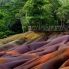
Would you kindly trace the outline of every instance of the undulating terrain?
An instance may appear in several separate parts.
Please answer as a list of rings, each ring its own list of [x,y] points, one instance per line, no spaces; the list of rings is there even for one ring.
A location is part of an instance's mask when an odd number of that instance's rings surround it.
[[[7,38],[5,38],[0,40],[0,69],[69,69],[69,33],[67,32],[51,32],[53,33],[47,32],[48,33],[42,32],[36,32],[31,31],[24,33],[11,36]]]

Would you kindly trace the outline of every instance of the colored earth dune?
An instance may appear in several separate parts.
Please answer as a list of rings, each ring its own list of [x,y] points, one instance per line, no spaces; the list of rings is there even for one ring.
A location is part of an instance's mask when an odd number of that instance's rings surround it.
[[[27,32],[25,33],[19,34],[5,38],[0,40],[0,69],[69,69],[69,34],[67,33],[48,33],[50,34],[39,32],[35,32],[29,31],[31,32]]]

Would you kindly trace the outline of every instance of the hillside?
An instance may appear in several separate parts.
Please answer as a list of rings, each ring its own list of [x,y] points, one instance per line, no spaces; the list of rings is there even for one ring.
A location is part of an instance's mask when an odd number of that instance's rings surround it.
[[[19,34],[12,36],[0,40],[0,69],[12,69],[10,68],[15,69],[67,69],[67,68],[69,69],[69,32],[61,32],[57,33],[55,32],[49,33],[41,32],[43,33],[39,32],[35,32],[31,31],[30,32],[26,32],[26,33]]]

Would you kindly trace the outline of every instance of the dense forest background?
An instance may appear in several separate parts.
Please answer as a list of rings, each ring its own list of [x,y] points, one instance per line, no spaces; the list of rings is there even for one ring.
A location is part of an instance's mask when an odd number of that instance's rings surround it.
[[[69,23],[69,0],[0,0],[0,38],[3,38],[8,36],[11,35],[24,32],[28,30],[28,26],[35,26],[39,25],[45,27],[48,25],[61,25],[67,27]]]

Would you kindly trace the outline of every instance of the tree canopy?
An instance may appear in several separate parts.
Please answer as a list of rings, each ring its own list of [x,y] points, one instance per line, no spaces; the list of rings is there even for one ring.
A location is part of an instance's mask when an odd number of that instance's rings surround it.
[[[1,35],[0,35],[2,39],[2,36],[5,37],[8,35],[13,34],[24,32],[28,30],[28,26],[32,26],[32,27],[34,26],[39,27],[37,26],[42,27],[42,25],[44,29],[44,27],[46,28],[48,26],[63,25],[65,26],[68,25],[69,21],[69,0],[0,0],[0,31]],[[41,27],[39,30],[43,30]]]

